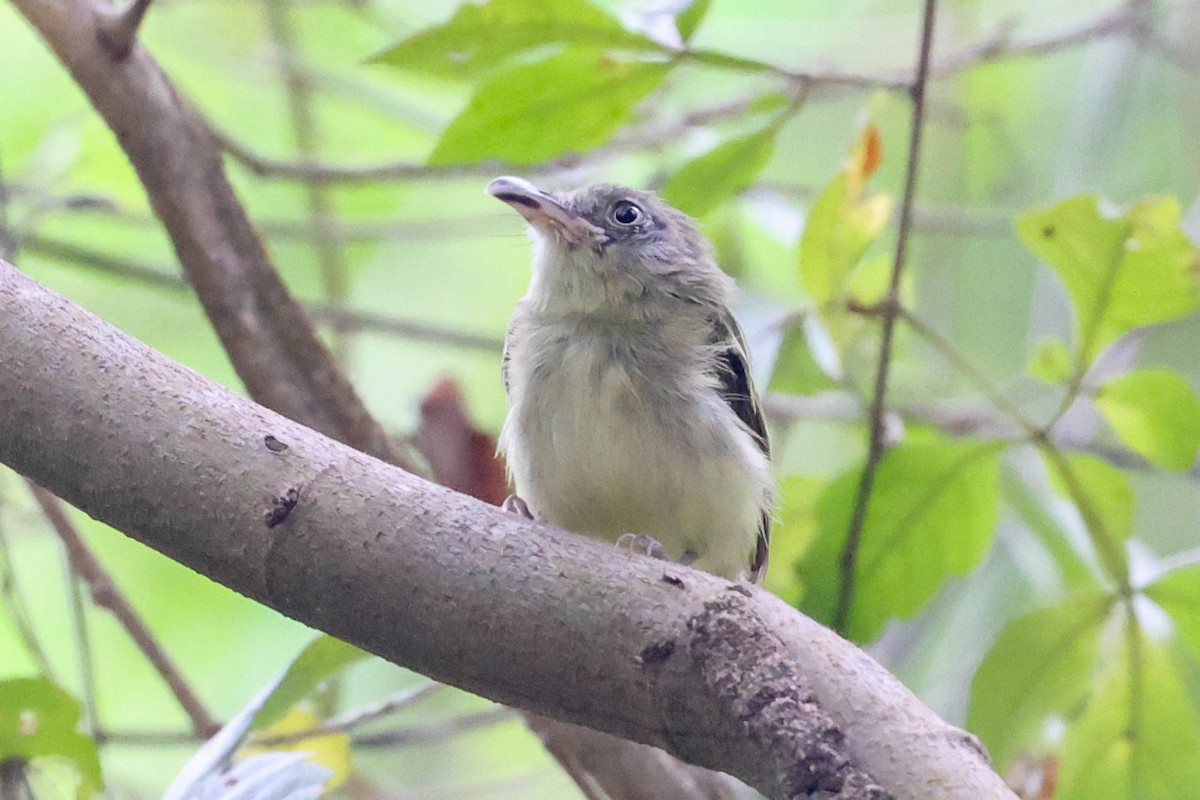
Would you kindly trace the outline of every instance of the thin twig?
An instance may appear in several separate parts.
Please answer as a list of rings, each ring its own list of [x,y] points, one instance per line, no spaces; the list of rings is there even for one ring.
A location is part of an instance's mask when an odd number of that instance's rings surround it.
[[[149,629],[111,577],[88,547],[65,512],[62,502],[55,495],[29,481],[30,488],[44,515],[63,543],[75,573],[88,584],[94,603],[112,613],[138,647],[162,677],[189,718],[197,735],[205,739],[221,726],[202,704],[169,656],[158,643]]]
[[[16,628],[17,634],[40,673],[54,680],[54,673],[51,664],[39,639],[26,603],[18,582],[6,536],[0,526],[0,600],[8,617]]]
[[[884,446],[885,398],[890,367],[895,324],[900,307],[900,286],[907,253],[918,170],[923,127],[925,94],[929,75],[930,58],[937,0],[925,0],[916,76],[911,88],[913,104],[911,132],[895,254],[883,316],[879,358],[869,415],[870,437],[866,462],[864,466],[841,560],[841,581],[833,625],[836,630],[845,631],[853,599],[854,580],[860,541],[875,477]]]
[[[486,710],[462,715],[424,725],[414,726],[397,730],[354,736],[351,741],[352,746],[385,747],[397,747],[418,744],[433,744],[453,738],[461,734],[517,719],[517,713],[510,708],[498,706]]]
[[[293,743],[315,737],[347,732],[372,721],[407,710],[445,687],[437,682],[429,681],[416,686],[408,688],[381,700],[324,721],[320,724],[304,730],[254,738],[252,744],[257,747],[273,747]]]
[[[69,615],[77,655],[86,730],[94,739],[102,728],[98,704],[98,694],[95,677],[95,663],[84,602],[78,574],[73,567],[70,553],[64,539],[60,548],[65,586],[67,590]],[[36,490],[36,484],[27,481],[30,488]]]
[[[347,331],[384,333],[407,339],[490,353],[500,353],[503,347],[503,338],[466,332],[422,321],[401,319],[364,310],[331,307],[325,304],[306,304],[307,310],[316,321],[328,324],[335,322]],[[97,251],[68,242],[36,234],[29,234],[22,241],[26,251],[70,265],[80,265],[129,280],[173,291],[190,293],[190,287],[185,279],[163,267],[152,266]]]
[[[307,222],[312,229],[323,294],[328,304],[336,308],[344,306],[349,290],[343,243],[340,237],[333,200],[326,185],[306,183]],[[313,108],[313,88],[305,66],[296,57],[281,57],[279,61],[283,76],[294,138],[302,160],[314,160],[320,147],[320,134]],[[291,19],[291,11],[284,0],[265,0],[268,27],[278,53],[299,54]],[[339,361],[345,362],[348,351],[343,326],[334,322],[331,348]]]

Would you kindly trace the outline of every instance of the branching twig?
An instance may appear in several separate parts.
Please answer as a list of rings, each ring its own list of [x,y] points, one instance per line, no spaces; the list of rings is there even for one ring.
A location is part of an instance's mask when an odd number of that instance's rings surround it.
[[[214,717],[208,712],[167,653],[160,646],[149,629],[108,573],[87,546],[66,513],[60,500],[50,492],[30,482],[31,491],[46,518],[64,545],[74,572],[87,583],[93,600],[97,605],[108,610],[126,630],[130,637],[162,677],[191,721],[195,733],[204,739],[221,727]]]
[[[879,461],[883,454],[884,440],[884,411],[895,324],[900,307],[900,286],[907,253],[918,170],[923,127],[925,94],[929,75],[930,59],[937,0],[925,0],[916,76],[911,88],[913,104],[912,123],[897,241],[887,297],[884,306],[878,364],[869,415],[870,419],[869,446],[841,559],[841,577],[838,600],[833,622],[835,629],[845,631],[852,603],[859,545]]]
[[[136,40],[138,30],[150,5],[153,0],[131,0],[124,9],[102,16],[97,32],[98,39],[107,48],[114,59],[120,61],[128,56]]]

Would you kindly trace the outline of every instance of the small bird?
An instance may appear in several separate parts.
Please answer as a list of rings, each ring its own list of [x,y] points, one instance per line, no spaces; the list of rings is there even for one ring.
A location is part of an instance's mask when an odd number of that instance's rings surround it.
[[[510,406],[499,440],[517,494],[535,517],[577,533],[608,541],[651,543],[647,550],[727,578],[759,581],[766,568],[774,490],[764,418],[751,380],[744,338],[730,310],[736,291],[733,280],[717,267],[712,249],[691,219],[652,194],[606,183],[563,193],[549,193],[518,177],[501,177],[492,181],[486,191],[511,206],[530,223],[534,249],[531,285],[514,310],[505,344],[502,372]]]

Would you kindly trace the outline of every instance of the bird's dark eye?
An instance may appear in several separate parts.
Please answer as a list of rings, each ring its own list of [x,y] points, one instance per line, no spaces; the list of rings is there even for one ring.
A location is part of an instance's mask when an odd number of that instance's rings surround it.
[[[620,200],[613,206],[612,215],[613,220],[618,224],[630,226],[638,223],[642,220],[644,215],[642,210],[633,202],[626,200]]]

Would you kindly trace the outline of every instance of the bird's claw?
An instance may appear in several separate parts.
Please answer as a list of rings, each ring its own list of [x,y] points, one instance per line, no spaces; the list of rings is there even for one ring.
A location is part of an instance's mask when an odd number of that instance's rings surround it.
[[[506,497],[500,507],[505,511],[532,520],[536,519],[535,518],[525,501],[515,494],[511,494]]]
[[[617,546],[634,553],[644,555],[663,560],[669,560],[664,547],[659,541],[648,535],[642,534],[627,533],[619,537],[616,542]]]

